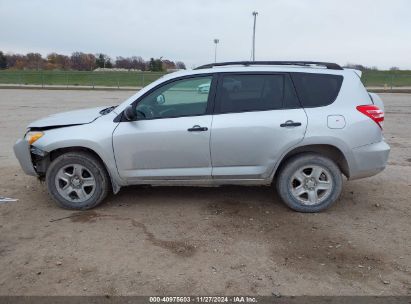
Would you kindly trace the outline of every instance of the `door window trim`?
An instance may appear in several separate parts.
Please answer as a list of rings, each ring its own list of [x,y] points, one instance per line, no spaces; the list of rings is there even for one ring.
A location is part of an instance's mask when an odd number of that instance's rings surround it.
[[[206,110],[204,114],[200,114],[186,115],[165,117],[161,117],[142,119],[135,119],[134,121],[142,120],[143,121],[150,120],[165,119],[185,117],[192,117],[199,116],[212,115],[213,113],[216,94],[217,78],[217,73],[205,73],[201,74],[186,75],[174,78],[163,82],[148,91],[131,103],[132,106],[135,107],[147,96],[160,88],[169,84],[177,81],[190,79],[194,78],[209,77],[211,76],[211,82],[209,94],[208,94]],[[114,122],[129,122],[129,120],[126,120],[123,114],[123,110],[114,120]]]
[[[299,109],[303,108],[299,97],[296,91],[296,89],[290,73],[288,72],[277,72],[265,71],[261,72],[257,71],[245,71],[243,72],[221,72],[217,73],[218,75],[216,86],[216,92],[215,96],[214,101],[213,115],[220,115],[238,113],[257,112],[276,111],[280,110]],[[255,110],[247,110],[224,112],[219,112],[216,110],[219,102],[218,96],[222,85],[222,80],[223,76],[230,76],[230,75],[234,76],[239,75],[282,75],[284,78],[284,88],[286,83],[287,76],[291,84],[291,88],[293,89],[299,105],[298,107],[287,107],[285,104],[285,98],[283,95],[283,102],[282,107],[277,109]]]

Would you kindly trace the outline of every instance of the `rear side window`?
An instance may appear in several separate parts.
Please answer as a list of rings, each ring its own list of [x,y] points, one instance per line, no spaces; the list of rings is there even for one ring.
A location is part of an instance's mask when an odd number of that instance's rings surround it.
[[[334,102],[337,97],[341,87],[343,79],[343,76],[337,75],[324,74],[302,73],[292,73],[291,76],[297,91],[298,95],[303,107],[319,107],[328,105]]]
[[[284,108],[284,106],[299,107],[299,102],[289,76],[281,74],[257,74],[253,75],[245,74],[227,74],[220,77],[218,88],[218,93],[216,101],[216,113],[229,113],[238,112],[257,111],[272,110]]]

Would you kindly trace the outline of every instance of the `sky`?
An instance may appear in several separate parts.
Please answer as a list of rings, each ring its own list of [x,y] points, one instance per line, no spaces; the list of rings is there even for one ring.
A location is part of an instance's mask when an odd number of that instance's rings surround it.
[[[335,62],[340,64],[355,63],[386,69],[395,66],[405,69],[411,69],[411,0],[144,0],[0,0],[0,51],[16,53],[38,52],[45,56],[52,51],[69,55],[75,51],[107,54],[113,58],[117,56],[141,56],[147,60],[152,57],[185,62],[189,68],[214,61],[214,38],[218,38],[217,61],[251,60],[253,11],[258,11],[256,30],[256,60],[306,60]]]

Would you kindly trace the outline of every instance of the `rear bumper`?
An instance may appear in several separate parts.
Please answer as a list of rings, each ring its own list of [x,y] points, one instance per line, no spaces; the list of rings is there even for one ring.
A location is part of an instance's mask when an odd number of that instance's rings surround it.
[[[21,167],[25,173],[29,175],[36,176],[38,175],[35,170],[33,166],[30,149],[30,146],[26,140],[20,139],[15,143],[14,147],[14,151],[15,155],[19,162]]]
[[[389,145],[384,141],[376,143],[367,145],[352,149],[353,155],[353,159],[354,163],[350,167],[350,180],[373,176],[374,175],[382,171],[386,166],[390,150]]]

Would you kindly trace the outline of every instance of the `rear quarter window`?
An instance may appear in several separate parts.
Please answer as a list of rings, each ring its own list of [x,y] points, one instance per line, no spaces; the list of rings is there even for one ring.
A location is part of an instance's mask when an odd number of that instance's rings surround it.
[[[291,76],[295,86],[298,95],[303,107],[317,107],[326,106],[332,104],[336,99],[339,93],[343,80],[343,76],[339,75],[322,74],[308,73],[292,73]]]

